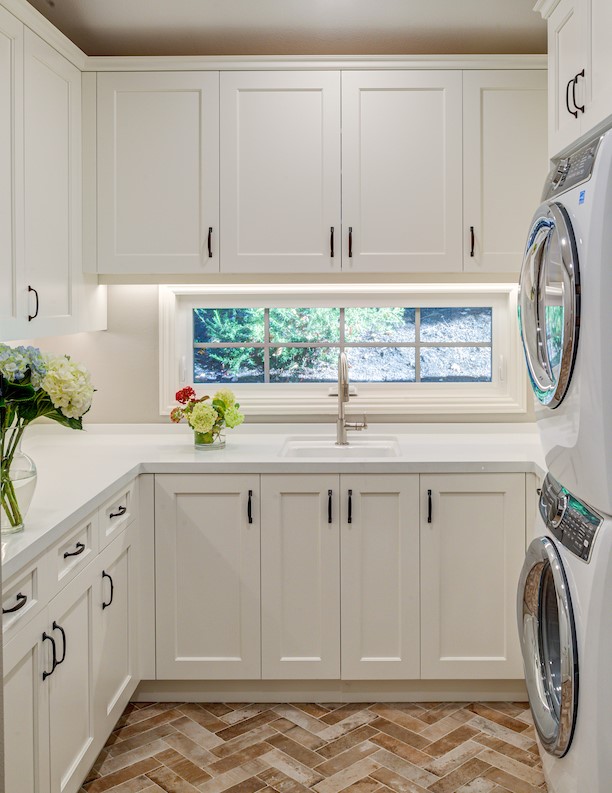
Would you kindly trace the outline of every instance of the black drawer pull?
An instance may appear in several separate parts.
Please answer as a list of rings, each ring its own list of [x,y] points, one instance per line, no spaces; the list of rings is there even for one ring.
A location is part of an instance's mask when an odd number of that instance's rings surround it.
[[[348,512],[347,521],[350,525],[352,522],[352,489],[348,489]]]
[[[28,286],[28,293],[33,293],[35,297],[35,309],[34,313],[28,316],[28,321],[31,321],[38,316],[39,310],[39,296],[37,290],[29,285]]]
[[[52,669],[48,672],[43,670],[42,677],[43,681],[53,674],[57,666],[56,645],[54,638],[45,632],[42,635],[42,639],[43,643],[46,640],[50,641],[52,645]]]
[[[349,246],[348,253],[349,258],[353,258],[353,231],[352,227],[349,227],[349,233],[348,242]]]
[[[575,78],[571,78],[568,82],[566,86],[566,108],[568,112],[576,118],[578,117],[578,110],[574,111],[570,108],[569,101],[569,95],[570,87],[574,82]]]
[[[248,494],[248,500],[247,509],[248,523],[251,524],[253,523],[252,510],[252,499],[253,491],[249,489]]]
[[[102,611],[108,607],[113,603],[114,595],[114,583],[112,578],[110,574],[103,570],[102,574],[102,578],[108,578],[110,585],[110,598],[108,602],[102,602]]]
[[[432,491],[430,488],[427,492],[428,500],[428,512],[427,521],[430,525],[432,522]]]
[[[470,226],[470,257],[474,257],[475,243],[475,237],[474,226]]]
[[[56,667],[60,665],[65,661],[67,648],[66,635],[65,631],[55,620],[52,625],[52,630],[59,630],[62,636],[63,648],[62,655],[61,659],[57,660]]]
[[[207,243],[208,251],[208,257],[211,258],[213,257],[212,246],[212,238],[213,228],[209,226],[208,233]]]
[[[333,225],[330,229],[330,257],[334,259],[334,228]]]
[[[576,111],[575,115],[577,118],[578,112],[585,113],[585,105],[579,106],[577,105],[576,96],[576,89],[579,77],[585,78],[585,71],[584,69],[577,74],[572,82],[572,101]]]
[[[110,513],[108,518],[112,519],[124,515],[127,511],[127,507],[125,506],[119,506],[117,512],[115,513]]]
[[[81,542],[77,542],[75,546],[76,550],[70,552],[68,551],[64,552],[63,557],[65,559],[71,557],[77,556],[81,554],[85,551],[85,545]]]
[[[20,610],[25,606],[28,599],[27,595],[23,595],[21,592],[16,595],[16,605],[10,608],[3,608],[1,613],[5,614],[14,613]]]
[[[332,524],[332,491],[330,488],[328,491],[328,524]]]

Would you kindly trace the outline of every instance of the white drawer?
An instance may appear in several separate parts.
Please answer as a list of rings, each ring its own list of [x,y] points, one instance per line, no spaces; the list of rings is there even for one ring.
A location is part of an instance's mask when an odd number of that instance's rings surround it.
[[[100,539],[99,546],[100,550],[107,546],[111,541],[137,517],[138,502],[137,497],[137,480],[134,480],[122,489],[99,509],[99,535]]]
[[[5,583],[2,594],[2,623],[4,642],[8,641],[17,630],[46,606],[53,592],[53,584],[50,573],[50,554],[46,553]]]
[[[98,525],[98,513],[94,512],[88,518],[73,529],[52,549],[54,564],[54,590],[58,591],[81,571],[97,555],[99,546]]]

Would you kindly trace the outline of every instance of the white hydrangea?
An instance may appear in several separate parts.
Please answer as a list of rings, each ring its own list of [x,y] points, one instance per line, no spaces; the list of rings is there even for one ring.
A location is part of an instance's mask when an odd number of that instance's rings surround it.
[[[50,357],[46,358],[47,371],[42,383],[42,387],[48,394],[54,407],[59,410],[68,418],[79,418],[87,412],[91,405],[94,391],[88,370],[81,364],[74,363],[66,356]]]

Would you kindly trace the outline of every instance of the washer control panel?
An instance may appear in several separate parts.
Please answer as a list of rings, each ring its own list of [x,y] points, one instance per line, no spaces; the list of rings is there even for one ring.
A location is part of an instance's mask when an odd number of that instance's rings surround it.
[[[559,542],[584,561],[589,562],[597,531],[603,521],[602,517],[560,485],[549,473],[545,478],[542,488],[539,505],[540,512],[549,530]]]
[[[601,138],[596,139],[565,158],[555,161],[545,183],[542,197],[543,201],[560,194],[588,180],[591,176]]]

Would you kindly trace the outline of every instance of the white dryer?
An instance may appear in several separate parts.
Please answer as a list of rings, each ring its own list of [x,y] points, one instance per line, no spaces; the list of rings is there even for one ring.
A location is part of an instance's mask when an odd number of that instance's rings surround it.
[[[520,280],[519,303],[519,322],[530,379],[536,398],[536,414],[548,469],[554,477],[596,509],[612,515],[612,130],[555,163],[545,185],[543,202],[534,215],[528,237]]]
[[[609,793],[612,789],[612,752],[609,745],[612,732],[612,686],[610,682],[610,660],[612,656],[612,622],[608,611],[612,602],[612,518],[605,519],[553,479],[549,473],[544,482],[540,499],[540,512],[545,525],[542,536],[535,538],[529,547],[520,579],[518,593],[518,621],[526,681],[549,793]]]

